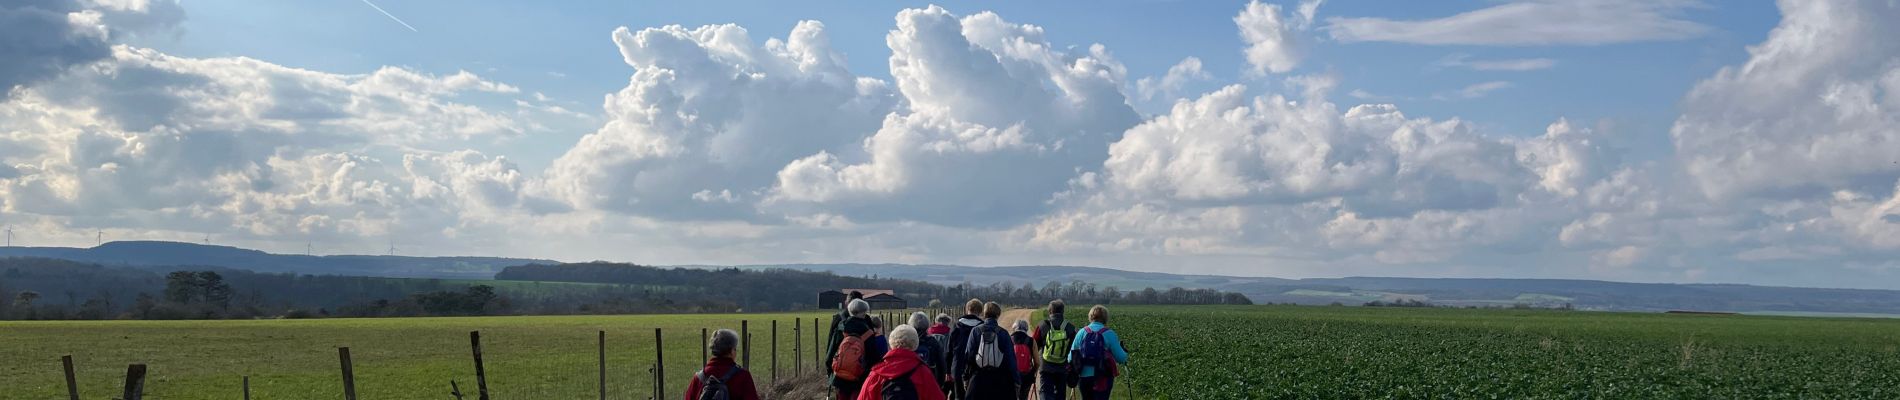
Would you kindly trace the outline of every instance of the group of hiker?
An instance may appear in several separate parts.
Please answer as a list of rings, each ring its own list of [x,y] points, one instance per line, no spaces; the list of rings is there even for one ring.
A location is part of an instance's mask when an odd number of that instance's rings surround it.
[[[1030,321],[1018,320],[1005,329],[999,320],[1004,309],[997,303],[971,299],[964,305],[965,315],[954,320],[942,313],[933,318],[919,311],[887,331],[881,318],[870,314],[871,308],[860,292],[851,292],[840,313],[833,315],[827,352],[831,388],[838,400],[1027,400],[1037,393],[1042,400],[1065,400],[1069,389],[1074,388],[1082,400],[1107,400],[1116,377],[1129,356],[1115,331],[1107,327],[1107,309],[1099,304],[1088,311],[1088,325],[1079,328],[1066,321],[1064,304],[1060,299],[1048,303],[1047,318],[1031,328]],[[733,362],[733,350],[738,342],[738,334],[724,329],[715,332],[708,347],[712,358],[692,379],[686,394],[686,400],[759,400],[751,375]]]

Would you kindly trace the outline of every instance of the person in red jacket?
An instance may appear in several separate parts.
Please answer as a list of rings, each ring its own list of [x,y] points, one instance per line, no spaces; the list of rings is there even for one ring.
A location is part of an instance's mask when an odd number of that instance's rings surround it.
[[[925,366],[915,350],[919,345],[920,337],[915,328],[908,325],[899,325],[888,335],[890,350],[868,375],[858,395],[857,400],[882,400],[888,381],[909,380],[910,388],[919,400],[947,400],[932,371]]]
[[[708,349],[712,357],[700,371],[694,375],[684,395],[684,400],[698,400],[714,379],[722,382],[729,400],[760,400],[750,373],[736,364],[733,359],[733,354],[739,341],[738,334],[730,329],[721,329],[713,333]]]

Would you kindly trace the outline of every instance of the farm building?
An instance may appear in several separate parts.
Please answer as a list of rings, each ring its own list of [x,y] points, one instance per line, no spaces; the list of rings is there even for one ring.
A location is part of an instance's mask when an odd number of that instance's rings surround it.
[[[817,305],[819,309],[835,310],[843,307],[851,292],[858,292],[872,305],[873,309],[905,308],[908,302],[894,295],[894,291],[886,289],[848,289],[830,290],[819,292],[817,296]]]
[[[906,300],[889,293],[882,293],[874,296],[870,296],[865,299],[871,306],[875,310],[880,310],[903,309],[908,308]]]

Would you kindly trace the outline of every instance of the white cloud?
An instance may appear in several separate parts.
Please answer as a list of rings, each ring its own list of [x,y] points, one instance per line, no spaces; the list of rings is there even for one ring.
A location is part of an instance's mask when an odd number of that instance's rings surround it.
[[[1900,175],[1900,117],[1890,110],[1900,109],[1900,40],[1900,28],[1891,22],[1900,18],[1900,3],[1877,1],[1781,1],[1785,17],[1763,43],[1749,47],[1750,58],[1745,64],[1725,68],[1695,86],[1686,97],[1671,133],[1685,168],[1704,192],[1719,199],[1753,196],[1788,198],[1821,196],[1838,189],[1872,192],[1885,191]]]
[[[1046,210],[1048,197],[1062,190],[1078,169],[1090,169],[1105,159],[1107,146],[1138,119],[1121,90],[1126,72],[1099,44],[1084,54],[1071,54],[1043,41],[1041,27],[1006,22],[994,13],[981,13],[959,19],[939,7],[900,11],[897,27],[887,37],[893,76],[907,108],[884,118],[882,126],[856,151],[822,152],[797,160],[781,170],[766,207],[793,214],[830,213],[868,221],[911,220],[954,226],[993,226],[1015,223]]]
[[[1171,67],[1161,78],[1141,78],[1136,85],[1136,92],[1141,99],[1146,100],[1153,99],[1158,96],[1169,98],[1176,97],[1187,83],[1197,81],[1208,80],[1213,77],[1203,70],[1202,61],[1196,57],[1188,57]]]
[[[1296,32],[1297,27],[1285,19],[1279,5],[1263,3],[1252,0],[1242,12],[1233,18],[1234,22],[1240,29],[1241,38],[1249,46],[1244,49],[1245,58],[1251,66],[1250,73],[1263,76],[1266,72],[1283,73],[1293,70],[1304,56]],[[1316,10],[1319,2],[1313,2],[1311,7],[1301,7],[1301,18],[1311,19],[1309,11]]]
[[[1481,71],[1531,71],[1552,68],[1558,63],[1554,60],[1547,58],[1511,59],[1481,60],[1472,60],[1470,54],[1456,53],[1447,56],[1433,64],[1438,67],[1455,68],[1466,68]]]
[[[1425,20],[1394,20],[1383,18],[1329,18],[1324,28],[1332,38],[1341,42],[1393,42],[1432,45],[1490,45],[1513,46],[1549,45],[1597,45],[1630,42],[1686,39],[1702,35],[1710,30],[1707,26],[1680,18],[1681,10],[1698,4],[1691,0],[1599,0],[1577,1],[1551,0],[1526,0],[1511,2],[1442,18]]]

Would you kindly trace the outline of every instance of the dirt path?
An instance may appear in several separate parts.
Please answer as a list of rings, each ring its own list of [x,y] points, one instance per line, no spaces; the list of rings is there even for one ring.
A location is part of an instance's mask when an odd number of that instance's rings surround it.
[[[1029,322],[1032,329],[1036,325],[1035,316],[1035,309],[1012,309],[1004,312],[997,321],[1006,328],[1013,326],[1014,322],[1018,320],[1024,320]]]

